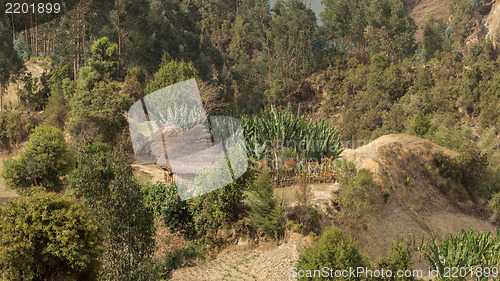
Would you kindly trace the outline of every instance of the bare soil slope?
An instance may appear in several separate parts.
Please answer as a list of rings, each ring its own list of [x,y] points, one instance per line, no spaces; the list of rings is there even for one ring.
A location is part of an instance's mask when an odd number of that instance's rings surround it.
[[[390,198],[380,211],[377,222],[369,226],[368,231],[359,234],[360,248],[373,260],[377,260],[390,251],[392,244],[397,237],[404,238],[414,234],[417,238],[421,237],[422,231],[428,235],[434,233],[441,237],[458,232],[464,228],[473,228],[477,231],[487,232],[495,231],[495,227],[486,219],[488,212],[481,207],[481,203],[466,202],[451,204],[447,197],[439,191],[438,185],[446,180],[436,174],[436,168],[433,162],[434,156],[437,151],[442,151],[451,156],[456,156],[457,153],[418,137],[406,135],[388,135],[379,138],[369,144],[354,150],[348,149],[341,154],[344,159],[356,161],[358,168],[365,168],[373,172],[375,181],[390,191]]]
[[[410,15],[414,20],[418,28],[416,32],[415,37],[417,41],[421,41],[423,34],[423,29],[430,16],[436,19],[447,21],[451,15],[450,10],[450,5],[452,4],[452,0],[404,0],[405,5]]]

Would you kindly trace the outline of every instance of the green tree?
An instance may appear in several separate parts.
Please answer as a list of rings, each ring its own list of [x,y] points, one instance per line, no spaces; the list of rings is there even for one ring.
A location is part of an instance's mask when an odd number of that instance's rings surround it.
[[[183,61],[170,60],[168,55],[163,56],[160,68],[154,75],[153,79],[147,86],[144,93],[148,94],[173,84],[194,78],[198,78],[198,73],[191,62],[187,63]]]
[[[274,190],[270,173],[264,172],[257,177],[253,183],[252,194],[250,197],[250,204],[251,212],[249,214],[252,226],[263,231],[270,237],[277,239],[280,232],[280,221],[282,216],[281,212],[282,210],[277,206],[277,202],[273,193]]]
[[[127,163],[126,156],[122,153],[117,151],[113,152],[105,143],[94,143],[81,149],[77,157],[78,168],[70,175],[69,186],[76,191],[78,195],[83,196],[83,202],[92,209],[93,213],[103,226],[106,232],[105,242],[106,250],[103,257],[103,265],[101,276],[102,280],[142,280],[144,266],[154,249],[154,230],[153,215],[148,211],[139,185],[135,182],[131,166]]]
[[[363,169],[357,171],[353,162],[344,162],[341,166],[339,181],[342,186],[342,189],[340,195],[340,206],[344,215],[365,224],[369,223],[371,217],[377,210],[379,204],[381,203],[382,199],[379,186],[374,182],[370,171]]]
[[[300,254],[297,263],[295,272],[302,270],[305,272],[309,270],[312,272],[325,267],[335,270],[344,270],[350,268],[367,267],[368,263],[365,257],[358,250],[356,242],[350,237],[344,235],[341,230],[335,227],[330,227],[324,231],[318,243],[307,249]],[[299,278],[299,280],[361,280],[361,277],[357,278],[356,277],[338,278],[333,277],[325,278],[319,276],[312,278]]]
[[[398,272],[400,269],[404,272],[409,271],[413,272],[412,263],[412,253],[404,246],[402,242],[397,242],[399,243],[393,244],[391,251],[386,257],[379,261],[378,265],[379,269],[390,270],[394,273]],[[416,279],[413,276],[407,277],[398,277],[394,274],[393,276],[389,277],[385,277],[380,280],[392,280],[411,281]]]
[[[121,132],[127,123],[124,113],[128,108],[131,102],[130,99],[120,94],[118,84],[104,80],[100,80],[100,75],[93,68],[87,67],[80,70],[77,90],[70,102],[72,119],[69,125],[69,130],[73,143],[80,147],[93,142],[104,142],[109,143],[114,141],[117,135]]]
[[[286,79],[291,79],[299,77],[308,73],[310,60],[312,56],[313,41],[315,40],[317,26],[315,14],[312,10],[306,8],[302,1],[296,0],[278,0],[273,7],[274,17],[270,25],[271,56],[266,59],[271,61],[272,71],[274,78],[281,78],[285,84],[285,87],[289,86]],[[265,51],[263,55],[268,55]]]
[[[118,45],[109,41],[108,37],[103,37],[92,44],[91,51],[94,57],[94,60],[90,62],[90,67],[96,70],[99,74],[104,75],[113,75],[116,73],[116,69],[118,62]]]
[[[17,53],[14,49],[12,37],[9,26],[6,22],[7,17],[3,17],[0,21],[0,111],[2,111],[4,107],[3,104],[3,99],[4,93],[6,89],[11,76],[17,74],[23,67],[22,62]]]
[[[8,280],[96,280],[100,264],[100,258],[104,250],[103,244],[102,229],[90,211],[72,197],[44,191],[40,189],[34,189],[30,194],[8,201],[4,207],[0,209],[0,267]]]
[[[60,191],[63,187],[62,177],[68,174],[71,170],[73,166],[73,159],[66,146],[63,133],[59,129],[49,126],[38,126],[30,136],[26,150],[20,156],[18,160],[9,158],[5,161],[2,176],[9,187],[20,193],[27,188],[31,186],[42,186],[51,191]]]
[[[423,33],[422,46],[424,58],[427,60],[429,60],[434,57],[434,52],[443,50],[443,39],[437,25],[431,16],[428,21],[424,27]]]
[[[414,37],[417,27],[413,19],[410,17],[405,8],[402,0],[376,0],[369,3],[366,14],[369,28],[367,30],[365,35],[369,44],[371,52],[379,52],[384,51],[388,56],[392,56],[396,59],[401,59],[407,56],[413,55],[416,45]]]

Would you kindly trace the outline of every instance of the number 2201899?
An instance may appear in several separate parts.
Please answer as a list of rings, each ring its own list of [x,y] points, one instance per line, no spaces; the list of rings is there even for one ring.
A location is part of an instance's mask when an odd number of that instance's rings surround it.
[[[56,13],[56,14],[61,12],[61,7],[60,3],[30,3],[32,4],[24,3],[6,3],[6,14],[19,14],[36,13],[40,14],[49,13]]]

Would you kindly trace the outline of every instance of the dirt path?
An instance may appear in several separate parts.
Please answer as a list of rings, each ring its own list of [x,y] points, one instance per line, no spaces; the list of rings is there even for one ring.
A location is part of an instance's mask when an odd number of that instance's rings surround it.
[[[163,181],[164,177],[163,170],[160,168],[155,164],[147,164],[142,162],[136,161],[134,161],[131,165],[134,169],[134,170],[142,172],[147,174],[151,176],[150,183],[154,184],[158,181]]]
[[[272,280],[294,280],[290,275],[290,270],[295,264],[298,257],[299,251],[305,241],[304,237],[292,232],[286,243],[277,246],[272,242],[267,242],[260,245],[259,248],[252,250],[238,250],[237,247],[227,252],[220,255],[217,259],[192,267],[181,268],[173,272],[171,280],[182,281],[209,281],[232,280],[236,281],[245,280],[261,280],[265,281]]]

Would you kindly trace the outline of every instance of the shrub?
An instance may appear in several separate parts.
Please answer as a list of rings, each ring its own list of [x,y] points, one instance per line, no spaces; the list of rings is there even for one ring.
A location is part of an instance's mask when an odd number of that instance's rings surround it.
[[[386,277],[380,279],[383,280],[399,280],[406,281],[415,280],[414,276],[410,277],[399,277],[395,276],[395,273],[401,270],[404,272],[409,271],[413,272],[412,263],[411,261],[412,257],[412,253],[401,243],[403,242],[398,242],[392,246],[391,252],[383,259],[378,263],[378,267],[385,270],[391,270],[394,275],[391,277]]]
[[[496,193],[489,202],[489,204],[491,208],[495,214],[500,215],[500,192],[498,193]]]
[[[368,263],[366,259],[359,251],[357,247],[357,243],[350,237],[345,237],[341,230],[335,227],[330,227],[324,231],[318,243],[307,249],[300,254],[295,268],[297,273],[301,271],[305,273],[308,271],[313,272],[326,267],[333,270],[345,270],[349,268],[367,267]],[[354,278],[350,277],[346,278],[323,278],[319,276],[308,278],[297,276],[299,280],[359,280],[359,278]]]
[[[0,149],[5,149],[9,150],[15,145],[25,140],[29,134],[29,129],[31,125],[24,120],[21,115],[18,114],[11,111],[0,111]]]
[[[188,205],[186,201],[181,201],[175,184],[165,185],[165,183],[159,181],[153,186],[144,188],[146,206],[152,211],[155,216],[165,223],[165,226],[170,228],[173,231],[181,230],[188,234],[192,234],[193,226],[192,217],[188,209]]]
[[[419,112],[414,118],[412,127],[412,131],[416,133],[418,136],[422,136],[426,134],[429,130],[431,126],[431,115],[423,114],[425,113]]]
[[[345,164],[341,169],[347,169],[347,172],[342,170],[339,174],[354,174],[354,177],[339,176],[339,181],[342,186],[339,199],[340,208],[342,212],[346,217],[351,218],[365,224],[369,222],[370,218],[377,210],[382,201],[382,197],[380,192],[380,188],[373,180],[371,173],[367,169],[362,169],[356,172],[352,171],[354,165],[350,164]]]
[[[0,266],[9,280],[96,280],[100,264],[99,260],[104,249],[103,244],[102,229],[91,213],[75,199],[68,196],[62,196],[53,192],[46,193],[36,188],[29,196],[24,196],[8,201],[4,207],[0,209]]]
[[[73,159],[66,146],[63,133],[59,129],[49,126],[38,126],[31,135],[26,149],[20,156],[18,160],[10,158],[6,160],[2,174],[6,184],[13,189],[20,192],[31,186],[42,186],[51,191],[60,191],[63,187],[63,182],[61,178],[69,173],[73,166]]]
[[[251,225],[254,227],[263,231],[270,237],[277,239],[281,229],[280,221],[282,216],[281,209],[277,205],[276,199],[274,198],[272,180],[270,174],[267,172],[263,172],[254,180],[252,191],[252,195],[250,198],[250,206],[251,210],[250,215]]]
[[[63,94],[61,89],[58,88],[51,92],[53,93],[49,97],[47,106],[42,115],[47,122],[53,126],[60,129],[64,129],[67,120],[68,120],[70,109],[68,101],[65,98]]]

